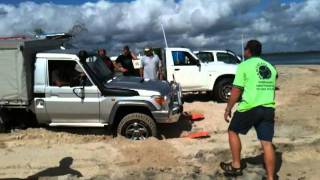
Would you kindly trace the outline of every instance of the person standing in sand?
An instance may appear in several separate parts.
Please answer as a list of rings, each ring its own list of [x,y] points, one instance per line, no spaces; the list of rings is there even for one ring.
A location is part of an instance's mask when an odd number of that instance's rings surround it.
[[[142,66],[140,69],[140,77],[147,79],[154,80],[158,80],[158,79],[162,80],[162,75],[161,70],[162,64],[161,66],[161,61],[158,56],[159,55],[154,54],[153,49],[150,47],[146,47],[144,50],[145,54],[146,55],[142,57],[141,62]]]
[[[231,118],[232,109],[238,100],[241,99],[236,111],[233,116],[228,129],[229,143],[232,156],[232,162],[228,163],[223,162],[219,165],[224,171],[226,175],[233,176],[241,176],[243,168],[240,163],[241,145],[239,134],[246,134],[253,126],[257,132],[257,136],[261,143],[264,153],[264,160],[267,173],[267,180],[274,180],[275,162],[275,154],[272,142],[274,134],[275,93],[276,81],[277,74],[276,70],[272,65],[261,58],[262,46],[260,42],[256,40],[249,40],[245,48],[245,56],[246,60],[239,65],[236,74],[231,92],[231,96],[227,105],[224,116],[225,121],[229,123],[229,118]]]

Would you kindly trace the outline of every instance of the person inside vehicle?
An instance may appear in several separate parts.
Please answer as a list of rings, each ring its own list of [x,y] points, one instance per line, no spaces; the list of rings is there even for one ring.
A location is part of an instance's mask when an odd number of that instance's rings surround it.
[[[142,57],[141,63],[142,67],[140,69],[140,76],[145,79],[155,80],[162,79],[161,66],[162,68],[161,61],[158,56],[159,55],[154,54],[153,49],[150,47],[148,47],[144,49],[145,54],[146,55]]]
[[[79,86],[81,85],[81,81],[83,80],[85,75],[81,67],[79,65],[78,67],[76,63],[65,63],[65,62],[61,64],[54,69],[51,74],[52,82],[53,86],[59,86],[57,87],[68,86]]]
[[[64,86],[69,86],[70,84],[70,77],[69,75],[67,66],[59,66],[61,67],[57,67],[52,71],[51,75],[52,81],[52,85],[55,86],[61,87]]]
[[[116,59],[116,64],[115,64],[118,71],[122,72],[124,76],[138,76],[138,74],[134,68],[132,60],[136,60],[137,58],[135,54],[130,51],[129,46],[125,46],[123,49],[123,53]]]
[[[115,68],[113,63],[109,57],[108,57],[105,49],[101,48],[98,50],[98,57],[100,57],[110,70],[113,74],[114,72],[114,68]]]

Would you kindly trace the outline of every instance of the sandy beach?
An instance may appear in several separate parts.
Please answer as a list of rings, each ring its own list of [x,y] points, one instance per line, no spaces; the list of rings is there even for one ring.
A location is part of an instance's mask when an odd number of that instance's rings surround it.
[[[219,167],[219,162],[230,160],[227,137],[227,129],[228,125],[223,119],[223,114],[226,104],[217,103],[207,98],[205,94],[188,94],[185,98],[185,111],[203,113],[206,117],[202,121],[191,123],[185,118],[181,118],[178,124],[162,126],[161,140],[152,138],[145,141],[133,142],[120,137],[114,138],[103,129],[33,128],[22,130],[16,130],[7,134],[0,134],[0,179],[41,177],[39,179],[87,179],[226,179]],[[276,134],[274,139],[277,155],[277,175],[282,179],[317,180],[320,176],[320,127],[320,66],[277,66],[279,73],[276,116]],[[236,178],[245,180],[260,179],[265,174],[259,141],[256,140],[255,131],[251,130],[247,136],[243,136],[243,159],[247,166],[242,177]],[[210,137],[203,139],[191,139],[182,137],[192,131],[198,131],[203,130],[210,132]]]

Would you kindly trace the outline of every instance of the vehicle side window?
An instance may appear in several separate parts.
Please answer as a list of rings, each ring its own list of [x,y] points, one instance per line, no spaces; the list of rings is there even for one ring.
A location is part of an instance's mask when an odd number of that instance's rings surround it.
[[[217,60],[223,62],[227,64],[236,64],[240,63],[239,59],[235,56],[228,53],[217,53]]]
[[[213,57],[212,53],[208,52],[200,52],[196,54],[200,60],[202,60],[204,62],[213,62],[214,61],[214,57]]]
[[[193,65],[197,65],[197,59],[194,58],[190,53],[182,51],[173,51],[172,54],[175,67],[176,66],[184,66]]]
[[[93,85],[91,83],[86,76],[82,68],[74,61],[69,61],[53,60],[49,60],[48,63],[49,86],[59,86],[57,87],[67,86],[72,87],[86,85],[84,86],[89,86]]]

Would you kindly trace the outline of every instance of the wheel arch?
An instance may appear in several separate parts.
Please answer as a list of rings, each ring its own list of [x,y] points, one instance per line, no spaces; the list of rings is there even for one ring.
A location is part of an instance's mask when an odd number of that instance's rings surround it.
[[[109,122],[112,127],[117,127],[118,124],[123,117],[128,114],[133,113],[143,113],[148,115],[154,119],[154,118],[151,112],[155,110],[157,110],[156,109],[152,103],[145,101],[122,101],[115,104],[112,110],[109,118]]]
[[[214,92],[215,86],[216,88],[217,83],[223,79],[228,78],[234,79],[235,78],[235,74],[224,74],[219,76],[218,76],[214,82],[212,89]]]

